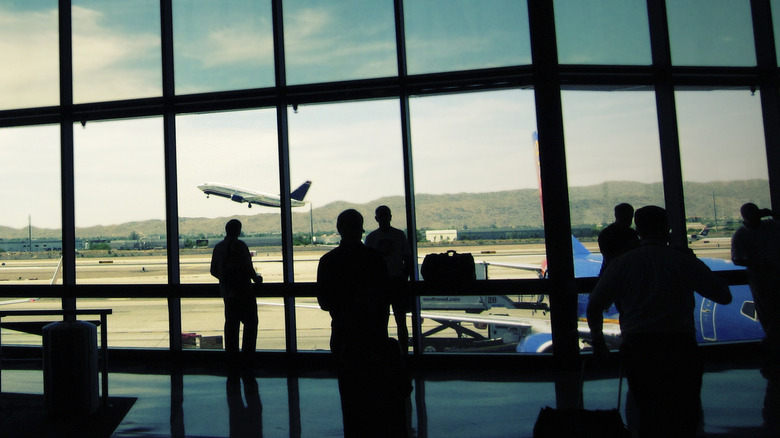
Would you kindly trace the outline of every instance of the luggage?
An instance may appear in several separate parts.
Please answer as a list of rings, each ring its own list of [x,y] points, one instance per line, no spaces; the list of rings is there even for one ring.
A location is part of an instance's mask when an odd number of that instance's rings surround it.
[[[94,324],[83,321],[60,321],[43,326],[42,336],[43,340],[43,373],[45,406],[52,416],[64,416],[85,415],[93,413],[99,408],[98,365],[97,348],[97,330]]]
[[[440,285],[444,285],[450,287],[464,286],[472,283],[476,280],[475,265],[473,256],[469,253],[458,253],[453,250],[449,250],[445,253],[434,253],[426,255],[423,261],[420,271],[424,281]]]
[[[622,368],[619,381],[617,409],[603,410],[588,410],[583,408],[555,409],[548,406],[541,409],[540,413],[534,426],[533,433],[533,438],[594,438],[599,437],[630,438],[631,434],[624,424],[619,410],[621,402],[622,390]],[[584,382],[584,372],[585,364],[583,360],[583,367],[579,385],[581,395]],[[578,397],[581,404],[583,397]]]

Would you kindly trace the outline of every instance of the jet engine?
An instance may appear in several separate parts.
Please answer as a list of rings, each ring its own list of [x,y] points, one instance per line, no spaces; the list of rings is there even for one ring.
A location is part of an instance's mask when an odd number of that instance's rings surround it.
[[[244,201],[244,198],[241,196],[236,194],[232,194],[230,198],[232,201],[240,203]]]

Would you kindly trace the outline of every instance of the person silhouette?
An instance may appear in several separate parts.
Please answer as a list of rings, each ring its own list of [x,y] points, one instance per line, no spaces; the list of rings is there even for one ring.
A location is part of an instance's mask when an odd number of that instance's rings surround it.
[[[780,376],[780,325],[780,224],[775,213],[768,209],[761,209],[753,203],[746,203],[740,209],[744,224],[734,232],[731,243],[731,257],[734,264],[746,267],[749,285],[754,301],[758,319],[765,333],[765,337],[762,341],[763,358],[762,371]],[[772,218],[762,219],[767,216]]]
[[[365,245],[379,251],[382,255],[388,271],[389,277],[392,309],[397,328],[397,337],[403,354],[408,354],[409,334],[406,322],[406,315],[412,310],[413,300],[409,292],[408,282],[413,270],[412,253],[404,232],[391,226],[392,214],[390,208],[385,205],[381,205],[375,209],[375,219],[380,227],[368,234],[365,240]]]
[[[361,239],[363,232],[363,216],[355,210],[351,209],[341,213],[337,220],[337,229],[342,238],[339,246],[322,256],[317,269],[318,301],[321,308],[329,312],[331,317],[331,353],[336,363],[345,437],[385,436],[390,437],[406,437],[405,408],[403,394],[408,395],[401,379],[400,361],[401,353],[396,340],[388,337],[387,327],[389,316],[388,275],[384,259],[379,252],[364,245]]]
[[[614,207],[615,222],[607,226],[599,233],[598,240],[598,244],[603,260],[599,275],[602,273],[611,260],[631,249],[635,248],[639,246],[639,238],[638,234],[631,226],[633,220],[634,210],[633,206],[627,203],[621,203]]]
[[[210,273],[219,280],[220,293],[223,298],[225,321],[224,327],[225,339],[225,348],[230,366],[240,366],[242,359],[245,366],[252,367],[256,346],[258,325],[257,305],[252,280],[257,284],[262,284],[262,277],[255,270],[252,264],[251,255],[247,246],[239,237],[241,233],[242,223],[235,218],[226,223],[226,237],[215,246],[211,260]],[[239,335],[241,322],[244,326],[241,354],[239,356]]]
[[[595,356],[602,357],[608,352],[603,332],[603,313],[614,302],[620,313],[620,325],[622,338],[621,355],[629,387],[638,411],[638,431],[640,437],[694,436],[699,424],[701,409],[700,397],[703,369],[695,334],[694,319],[694,291],[719,304],[729,304],[732,298],[729,289],[704,263],[688,252],[668,246],[668,219],[665,209],[655,206],[647,206],[636,211],[635,220],[640,239],[640,246],[615,259],[607,266],[591,294],[587,308],[587,316]]]

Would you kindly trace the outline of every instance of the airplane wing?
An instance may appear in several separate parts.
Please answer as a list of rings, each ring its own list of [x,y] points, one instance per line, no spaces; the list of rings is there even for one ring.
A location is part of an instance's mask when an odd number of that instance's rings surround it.
[[[22,299],[16,299],[5,301],[0,301],[0,305],[7,305],[24,303],[37,301],[40,298],[24,298]]]

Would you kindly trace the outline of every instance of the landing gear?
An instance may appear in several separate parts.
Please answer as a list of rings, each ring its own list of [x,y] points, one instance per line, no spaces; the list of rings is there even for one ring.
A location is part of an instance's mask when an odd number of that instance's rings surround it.
[[[248,203],[248,208],[252,208],[252,204],[250,203]]]

